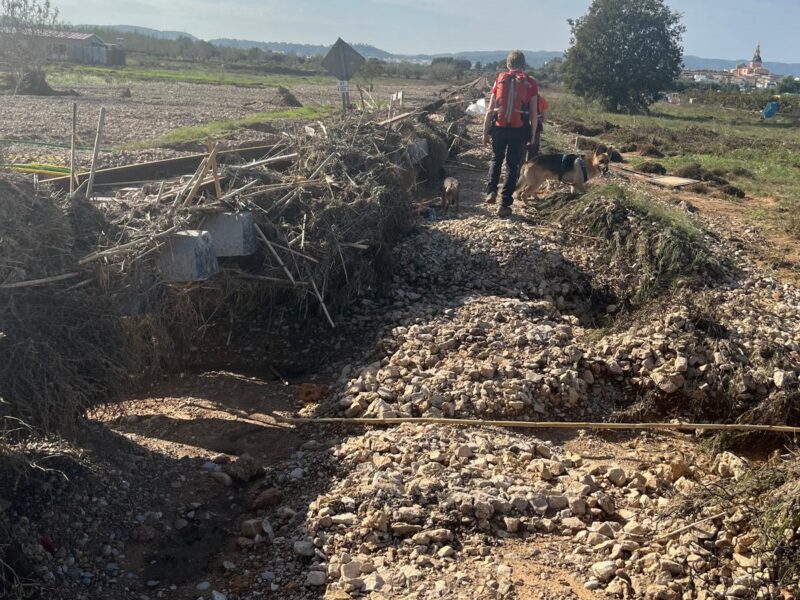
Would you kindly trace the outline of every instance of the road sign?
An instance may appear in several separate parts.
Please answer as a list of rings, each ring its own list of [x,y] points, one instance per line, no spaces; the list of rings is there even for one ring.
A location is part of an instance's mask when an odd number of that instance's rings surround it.
[[[324,59],[321,64],[328,72],[339,80],[348,81],[353,77],[365,60],[358,52],[340,38],[339,38]]]
[[[345,94],[349,92],[349,85],[348,81],[344,80],[339,80],[337,86],[337,91],[340,93]]]

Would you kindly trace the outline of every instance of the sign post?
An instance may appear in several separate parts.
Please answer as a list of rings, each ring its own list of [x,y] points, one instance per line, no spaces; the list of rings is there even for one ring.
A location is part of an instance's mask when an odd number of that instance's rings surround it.
[[[324,59],[321,64],[328,72],[339,80],[337,89],[342,96],[343,108],[345,114],[349,105],[349,81],[355,74],[366,59],[348,44],[339,38]]]

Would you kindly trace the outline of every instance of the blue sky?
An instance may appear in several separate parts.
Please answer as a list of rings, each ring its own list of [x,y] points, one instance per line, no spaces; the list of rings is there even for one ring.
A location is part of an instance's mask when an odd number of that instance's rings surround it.
[[[224,37],[270,41],[328,44],[340,36],[348,41],[368,43],[395,53],[428,53],[519,48],[534,50],[564,50],[569,44],[569,29],[565,19],[583,14],[591,1],[587,0],[326,0],[71,0],[53,0],[65,20],[73,23],[128,24],[163,29],[187,31],[205,39]],[[800,63],[800,44],[795,42],[800,21],[800,0],[666,0],[672,8],[684,14],[687,31],[684,42],[687,53],[710,58],[749,58],[756,43],[762,42],[764,60]]]

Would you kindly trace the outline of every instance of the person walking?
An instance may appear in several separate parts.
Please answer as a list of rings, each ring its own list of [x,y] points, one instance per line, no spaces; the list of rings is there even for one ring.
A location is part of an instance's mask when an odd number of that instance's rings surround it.
[[[526,147],[535,137],[538,124],[538,84],[534,78],[524,73],[525,57],[521,51],[515,49],[507,56],[507,65],[508,71],[499,75],[492,89],[484,123],[483,144],[487,145],[491,142],[493,156],[489,170],[486,201],[490,204],[496,203],[502,166],[506,162],[507,176],[501,194],[501,204],[497,213],[501,218],[509,217],[512,213],[511,207],[521,164]]]

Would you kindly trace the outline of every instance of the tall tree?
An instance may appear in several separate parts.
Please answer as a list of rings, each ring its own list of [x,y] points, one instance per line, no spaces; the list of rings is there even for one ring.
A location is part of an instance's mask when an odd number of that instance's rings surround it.
[[[564,81],[571,90],[581,97],[601,102],[606,109],[616,112],[643,112],[672,86],[682,69],[682,37],[685,30],[680,14],[671,10],[662,0],[594,0],[585,16],[569,21],[572,32],[571,46],[567,53],[563,69]]]
[[[47,59],[48,43],[44,33],[58,26],[58,10],[50,5],[50,0],[0,0],[0,61],[8,65],[15,83],[15,93],[19,92],[32,77],[40,84],[44,84],[43,65]]]

